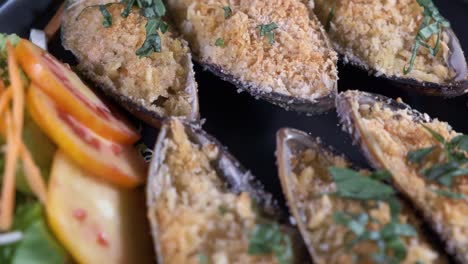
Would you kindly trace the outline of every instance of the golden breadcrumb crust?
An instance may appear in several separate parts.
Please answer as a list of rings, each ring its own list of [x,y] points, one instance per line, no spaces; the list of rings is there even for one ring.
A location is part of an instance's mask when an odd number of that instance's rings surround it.
[[[446,62],[449,54],[449,38],[447,34],[443,34],[440,45],[441,49],[435,57],[430,54],[426,48],[420,48],[412,71],[407,75],[403,75],[403,69],[410,59],[415,38],[423,19],[423,8],[414,0],[390,0],[386,1],[364,0],[337,0],[335,13],[332,20],[329,35],[338,51],[346,56],[347,60],[359,61],[377,70],[377,74],[384,74],[389,76],[408,77],[423,81],[442,83],[449,81],[455,76],[455,72],[449,68]],[[309,3],[309,6],[315,13],[322,23],[327,23],[332,1],[326,0],[302,0]],[[435,35],[429,43],[434,47],[436,38]]]
[[[361,202],[325,194],[336,192],[336,187],[328,170],[329,166],[346,168],[351,165],[342,157],[334,155],[322,148],[320,154],[314,149],[307,149],[298,153],[291,161],[292,170],[288,182],[294,196],[293,200],[288,202],[297,206],[299,214],[303,216],[303,224],[306,230],[309,242],[314,249],[314,263],[322,264],[331,263],[353,263],[353,254],[368,256],[359,259],[359,263],[374,263],[370,254],[379,250],[376,243],[368,242],[360,242],[350,249],[346,247],[354,238],[350,233],[347,227],[334,223],[333,214],[342,211],[355,214],[365,212],[381,223],[371,223],[366,227],[370,230],[381,229],[383,225],[389,223],[391,219],[390,208],[386,202],[374,202],[375,207],[371,209],[366,209]],[[419,261],[426,263],[444,263],[445,259],[438,254],[428,243],[426,238],[419,230],[417,237],[402,237],[407,249],[407,256],[402,263],[413,264]],[[419,225],[414,217],[408,215],[407,209],[400,216],[400,223],[409,223],[419,229]],[[368,174],[368,171],[362,171],[363,174]]]
[[[423,124],[440,134],[448,141],[457,135],[447,123],[436,120],[430,121],[426,114],[427,122],[422,123],[413,121],[412,115],[406,110],[393,111],[379,103],[373,105],[365,104],[359,104],[358,99],[359,93],[353,91],[345,93],[345,97],[351,105],[351,115],[355,116],[354,121],[367,148],[382,168],[391,172],[395,183],[416,205],[432,223],[437,232],[447,241],[450,250],[455,250],[460,259],[468,262],[468,199],[452,199],[435,193],[433,189],[442,187],[429,181],[423,176],[419,174],[417,168],[408,162],[406,157],[408,152],[431,146],[437,145],[437,141],[433,137],[423,126]],[[455,178],[452,191],[468,195],[468,185],[467,176]]]
[[[253,230],[257,220],[257,216],[252,207],[252,201],[248,193],[242,193],[238,195],[228,191],[226,185],[221,180],[210,163],[218,154],[219,149],[215,145],[209,144],[201,147],[192,143],[187,136],[181,123],[177,121],[171,121],[170,133],[163,143],[162,166],[158,176],[161,187],[155,203],[150,210],[150,214],[155,214],[157,223],[157,242],[159,246],[161,257],[165,263],[204,263],[199,259],[205,259],[210,263],[276,263],[274,254],[268,254],[253,256],[247,254],[249,235]]]
[[[162,41],[162,53],[153,53],[148,57],[138,57],[135,53],[142,45],[146,37],[145,25],[147,20],[134,9],[126,19],[121,16],[124,6],[120,4],[111,4],[107,8],[112,17],[112,26],[106,29],[102,24],[103,16],[97,6],[90,6],[93,2],[101,4],[114,1],[103,1],[85,2],[88,8],[84,9],[81,5],[76,6],[77,10],[69,11],[65,21],[63,40],[63,45],[78,57],[79,63],[78,69],[99,85],[113,88],[119,93],[132,99],[147,109],[154,111],[163,116],[189,116],[192,111],[193,96],[187,91],[189,86],[194,85],[188,45],[169,31],[163,34],[159,31]]]
[[[264,92],[273,92],[313,100],[328,94],[335,88],[337,77],[336,63],[337,57],[322,33],[320,24],[314,16],[310,17],[307,8],[297,0],[194,0],[167,0],[167,5],[179,28],[189,42],[197,60],[203,64],[212,66],[219,69],[225,74],[230,75],[245,85],[254,87]],[[268,36],[261,37],[258,26],[275,22],[279,28],[273,31],[275,35],[275,43],[270,45]],[[227,6],[231,8],[232,14],[226,18],[223,8]],[[217,39],[221,39],[225,42],[223,46],[215,46]]]

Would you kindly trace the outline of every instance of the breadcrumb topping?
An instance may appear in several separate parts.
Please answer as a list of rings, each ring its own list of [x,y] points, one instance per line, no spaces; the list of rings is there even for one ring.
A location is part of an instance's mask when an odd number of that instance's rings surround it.
[[[306,7],[298,0],[273,0],[267,1],[251,0],[170,0],[166,2],[171,14],[175,19],[181,31],[189,42],[193,51],[199,62],[219,68],[224,74],[230,75],[245,85],[259,89],[263,92],[272,92],[313,100],[326,95],[335,89],[337,78],[336,62],[337,58],[336,54],[329,46],[328,42],[325,38],[319,22],[313,15],[309,18],[309,13]],[[262,37],[258,26],[276,23],[278,28],[274,30],[274,43],[270,44],[270,39],[266,36]],[[225,17],[225,6],[230,6],[232,12],[229,17]],[[222,39],[224,44],[216,46],[217,39]]]
[[[422,81],[437,83],[443,83],[448,82],[454,78],[456,74],[448,65],[449,49],[449,36],[445,31],[441,38],[440,49],[436,56],[432,56],[426,48],[419,48],[413,70],[407,75],[403,75],[403,69],[409,63],[415,38],[423,19],[423,8],[414,0],[388,0],[384,1],[362,0],[337,0],[335,12],[331,24],[329,35],[338,51],[344,55],[346,60],[355,61],[365,64],[377,71],[377,75],[384,74],[388,76],[407,77]],[[310,3],[310,6],[322,23],[326,23],[328,18],[333,1],[323,0],[301,0]],[[432,36],[429,42],[430,46],[435,46],[437,36]]]
[[[190,86],[195,85],[191,65],[190,51],[187,44],[169,31],[163,34],[159,32],[162,43],[161,53],[153,53],[148,57],[138,57],[135,53],[142,45],[146,37],[145,25],[147,21],[137,10],[133,10],[126,19],[121,16],[124,6],[120,4],[112,4],[106,8],[112,16],[112,26],[105,28],[102,24],[103,17],[98,7],[92,5],[116,1],[100,1],[77,2],[74,9],[68,12],[65,22],[64,38],[63,45],[77,56],[79,61],[78,69],[83,72],[95,82],[100,85],[111,88],[123,95],[132,99],[147,109],[154,111],[163,116],[190,116],[192,111],[193,95],[189,92]],[[84,9],[84,4],[90,8]]]
[[[351,165],[343,157],[334,155],[322,148],[320,153],[313,149],[306,149],[298,153],[291,160],[292,171],[288,177],[289,186],[292,190],[293,198],[289,203],[293,203],[298,210],[307,233],[307,239],[314,250],[314,263],[353,263],[353,253],[364,257],[359,259],[359,263],[374,263],[371,254],[379,251],[377,244],[369,241],[360,242],[349,249],[347,245],[355,238],[349,232],[348,228],[334,222],[333,214],[342,211],[355,214],[365,212],[380,222],[370,222],[367,227],[371,230],[378,230],[391,221],[390,208],[386,202],[374,202],[373,208],[364,208],[363,203],[353,200],[341,198],[334,195],[325,193],[332,193],[336,191],[336,186],[328,170],[329,166],[346,168]],[[418,230],[418,237],[402,237],[407,249],[407,258],[401,263],[413,264],[419,261],[423,263],[444,263],[444,259],[429,245],[425,237]],[[418,228],[417,222],[406,210],[400,214],[400,223],[410,223]],[[361,173],[368,175],[369,171],[361,171]]]

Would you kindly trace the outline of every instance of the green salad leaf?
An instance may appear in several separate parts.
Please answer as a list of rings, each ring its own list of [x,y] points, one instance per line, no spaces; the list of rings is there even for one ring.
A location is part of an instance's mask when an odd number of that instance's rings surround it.
[[[20,37],[14,34],[9,35],[0,33],[0,77],[7,85],[9,84],[9,80],[7,68],[7,59],[6,44],[8,41],[14,46],[20,41]]]
[[[56,240],[48,228],[46,222],[43,207],[37,202],[32,202],[28,201],[18,206],[15,214],[13,230],[18,230],[22,232],[23,236],[22,240],[14,244],[6,246],[0,247],[0,257],[1,263],[24,264],[61,264],[66,263],[69,257],[66,251]]]

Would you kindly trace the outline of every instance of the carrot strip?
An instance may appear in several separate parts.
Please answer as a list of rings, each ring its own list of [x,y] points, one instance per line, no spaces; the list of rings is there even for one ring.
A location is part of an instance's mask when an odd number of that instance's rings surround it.
[[[42,176],[40,170],[34,161],[31,154],[26,146],[23,142],[19,142],[20,153],[28,184],[33,192],[38,198],[41,202],[45,202],[46,194],[46,185]],[[0,135],[6,136],[6,125],[1,118],[0,121]],[[9,114],[9,111],[5,113]]]
[[[0,97],[0,115],[6,110],[11,99],[13,94],[12,91],[12,89],[8,89],[2,93]]]
[[[19,151],[18,144],[15,144],[15,140],[13,138],[16,133],[13,128],[11,115],[6,115],[7,139],[7,144],[6,161],[5,170],[3,178],[1,198],[0,205],[0,230],[4,231],[10,229],[12,224],[13,214],[15,199],[15,181],[16,165]]]
[[[42,176],[40,170],[34,161],[29,151],[26,146],[23,142],[19,141],[15,138],[15,142],[19,144],[21,158],[23,163],[23,167],[25,171],[26,179],[31,189],[41,202],[45,202],[46,194],[46,185]],[[6,125],[1,118],[0,121],[0,135],[6,137]],[[12,90],[9,86],[7,91],[11,98]],[[9,109],[6,109],[5,113],[9,116],[10,112]],[[2,109],[1,104],[1,98],[0,101],[0,109]],[[0,114],[4,111],[0,110]]]
[[[63,2],[55,14],[49,22],[44,29],[44,31],[46,35],[48,41],[50,41],[60,28],[61,24],[62,17],[65,9],[66,4],[67,3]]]
[[[24,170],[25,170],[26,178],[31,189],[41,202],[44,203],[46,198],[46,185],[40,171],[38,167],[35,163],[29,151],[24,144],[21,144],[20,147],[21,156]]]
[[[15,132],[19,135],[20,140],[22,135],[24,116],[24,107],[25,109],[24,100],[24,90],[23,83],[21,79],[19,67],[16,59],[14,49],[10,42],[7,42],[6,47],[7,47],[8,65],[8,71],[11,84],[11,88],[13,89],[13,120],[15,128]]]
[[[5,89],[6,88],[5,85],[4,81],[0,78],[0,92],[3,92]]]

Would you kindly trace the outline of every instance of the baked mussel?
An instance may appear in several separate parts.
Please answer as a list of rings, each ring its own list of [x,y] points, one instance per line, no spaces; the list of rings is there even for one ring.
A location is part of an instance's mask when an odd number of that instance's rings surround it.
[[[281,217],[270,195],[266,193],[252,175],[241,167],[236,159],[228,153],[220,143],[197,127],[174,118],[165,121],[158,137],[150,166],[147,193],[148,214],[152,228],[152,233],[159,263],[305,263],[307,254],[302,242],[295,229],[277,222]]]
[[[461,45],[448,20],[444,18],[431,0],[376,1],[338,0],[334,1],[320,0],[304,0],[324,25],[337,52],[342,55],[344,63],[349,63],[371,73],[394,81],[401,86],[424,94],[451,97],[462,95],[468,92],[467,65]]]
[[[167,0],[166,5],[179,30],[190,44],[195,60],[205,68],[221,78],[232,83],[241,91],[247,91],[252,95],[288,109],[305,112],[310,114],[324,111],[333,108],[333,103],[337,88],[337,57],[320,23],[299,0],[242,1],[206,0]]]
[[[289,207],[303,237],[314,263],[447,263],[446,255],[437,251],[421,228],[421,224],[406,203],[399,198],[393,188],[382,181],[389,175],[385,172],[371,172],[364,170],[355,170],[353,165],[342,156],[323,146],[319,139],[315,139],[303,132],[294,129],[284,128],[277,133],[277,160],[281,182]]]
[[[167,117],[172,116],[183,118],[189,121],[197,121],[199,117],[197,86],[195,79],[191,55],[188,44],[174,32],[173,28],[166,23],[164,6],[158,8],[159,14],[148,14],[143,11],[147,9],[132,6],[132,2],[127,3],[108,0],[89,0],[85,1],[69,1],[65,12],[62,30],[62,45],[76,56],[78,61],[77,70],[88,80],[133,114],[153,126],[160,126],[162,120]]]
[[[446,249],[463,263],[468,263],[468,137],[453,130],[449,124],[445,123],[414,110],[399,100],[395,100],[379,95],[355,91],[347,91],[337,96],[337,111],[344,129],[350,133],[374,168],[388,170],[392,176],[392,182],[413,204],[422,213],[429,224],[445,243]]]

